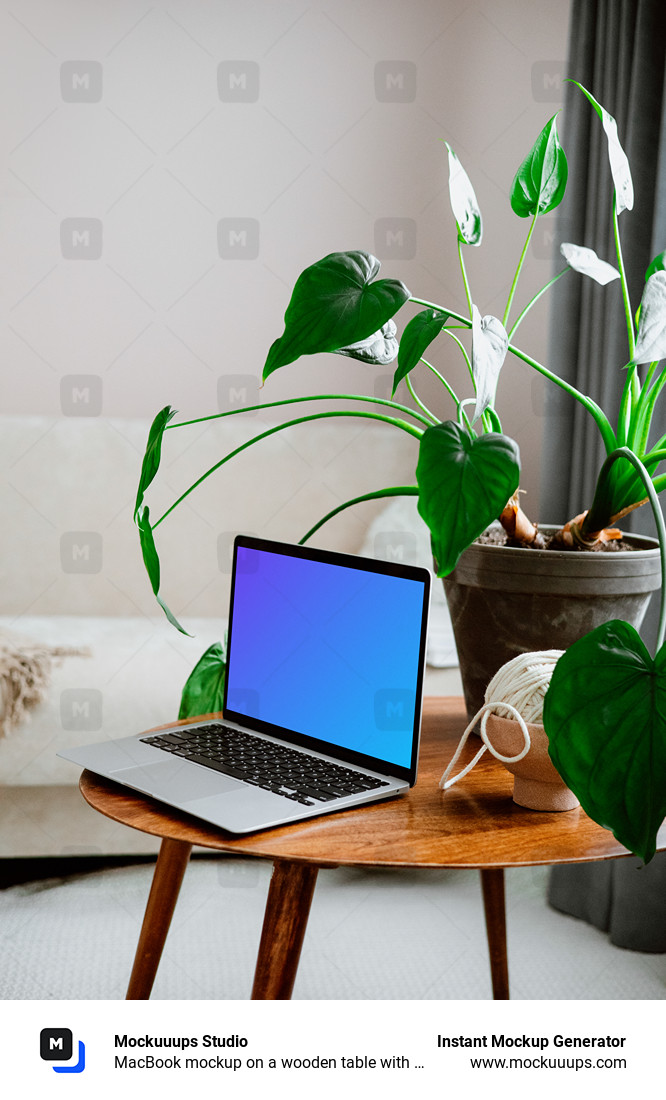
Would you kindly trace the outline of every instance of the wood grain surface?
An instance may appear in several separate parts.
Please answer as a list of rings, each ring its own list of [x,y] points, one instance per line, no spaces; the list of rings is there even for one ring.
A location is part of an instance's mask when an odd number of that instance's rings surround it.
[[[147,833],[233,853],[272,859],[311,863],[320,867],[341,866],[498,868],[601,860],[630,854],[609,832],[591,821],[580,807],[562,813],[529,811],[512,803],[512,776],[487,752],[470,774],[447,793],[438,788],[439,778],[455,749],[466,722],[462,698],[426,698],[417,784],[408,794],[361,808],[343,811],[241,837],[237,837],[84,770],[79,784],[86,802],[106,816]],[[458,766],[462,768],[480,746],[477,738],[470,738]],[[666,846],[663,829],[658,848]]]

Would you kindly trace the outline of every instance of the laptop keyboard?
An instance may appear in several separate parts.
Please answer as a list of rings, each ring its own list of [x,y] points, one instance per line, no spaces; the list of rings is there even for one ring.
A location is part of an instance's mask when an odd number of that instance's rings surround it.
[[[217,723],[140,738],[143,742],[163,750],[308,806],[329,802],[353,794],[388,786],[387,782],[366,774],[252,735]]]

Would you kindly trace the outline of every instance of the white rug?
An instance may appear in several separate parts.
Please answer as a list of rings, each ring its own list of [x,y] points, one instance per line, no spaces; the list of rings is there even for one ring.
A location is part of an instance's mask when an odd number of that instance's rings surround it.
[[[320,872],[294,994],[295,999],[488,999],[490,984],[479,881],[476,871],[374,871],[342,869]],[[145,864],[28,884],[0,891],[1,999],[123,999],[153,870]],[[249,996],[270,871],[266,863],[221,857],[190,862],[152,996],[157,999],[245,999]],[[666,956],[634,953],[613,947],[602,933],[549,909],[545,902],[547,870],[535,868],[507,871],[508,946],[511,989],[513,999],[662,999],[666,997]]]

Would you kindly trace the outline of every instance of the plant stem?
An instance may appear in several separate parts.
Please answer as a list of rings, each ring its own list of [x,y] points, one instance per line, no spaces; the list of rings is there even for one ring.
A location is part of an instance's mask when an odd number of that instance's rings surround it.
[[[538,362],[513,345],[509,343],[509,351],[580,402],[586,409],[595,421],[602,437],[607,453],[610,454],[617,446],[615,434],[609,421],[599,406],[590,398],[586,396]]]
[[[472,383],[476,393],[476,386],[472,364],[466,349],[460,340],[450,329],[442,328],[441,332],[447,334],[458,346],[466,362]]]
[[[518,281],[526,256],[529,245],[536,223],[538,213],[534,213],[533,217],[514,277],[510,291],[502,322],[506,330],[513,300],[517,287]]]
[[[458,253],[461,272],[470,316],[470,320],[472,318],[473,306],[471,294],[465,266],[462,248],[462,242],[459,236],[458,241]]]
[[[418,428],[397,419],[358,410],[344,410],[312,414],[289,421],[270,428],[242,444],[228,454],[197,479],[163,514],[152,526],[153,530],[192,492],[208,477],[232,458],[254,444],[278,432],[301,423],[327,418],[344,417],[352,417],[377,420],[383,422],[388,423],[400,428],[419,440],[423,434]]]
[[[430,420],[433,424],[438,423],[438,419],[434,415],[421,400],[418,396],[415,391],[409,375],[405,375],[405,380],[409,391],[414,401]]]
[[[513,325],[508,335],[510,340],[523,320],[525,316],[547,290],[571,268],[567,266],[550,280],[547,284],[545,284],[529,302],[522,311]]]
[[[438,378],[453,400],[456,405],[458,416],[460,416],[461,409],[468,431],[472,434],[471,424],[468,419],[462,408],[462,403],[448,382],[444,377],[433,365],[423,358],[421,358],[421,362]]]
[[[626,275],[621,247],[619,232],[616,198],[614,191],[613,204],[613,225],[616,254],[620,275],[628,337],[629,353],[629,360],[633,359],[635,351],[635,336],[633,318],[628,291]],[[635,398],[637,395],[636,390],[637,380],[636,376],[636,385],[632,387]]]
[[[365,395],[335,394],[317,394],[271,402],[250,406],[245,406],[220,413],[181,422],[167,424],[165,429],[185,427],[243,413],[263,410],[302,402],[326,400],[353,400],[387,406],[399,412],[410,415],[425,425],[430,427],[430,421],[417,411],[394,401]]]
[[[419,490],[417,486],[397,486],[364,494],[343,503],[332,510],[317,522],[298,542],[302,545],[327,522],[340,512],[359,503],[391,496],[419,496]]]
[[[507,350],[557,385],[584,406],[595,421],[602,437],[607,453],[615,449],[617,441],[611,424],[599,406],[590,398],[583,394],[567,382],[560,378],[537,361],[510,343]],[[446,309],[424,300],[411,298],[412,303],[429,308],[433,308],[448,313],[450,317],[460,322],[467,328],[471,328],[471,321],[453,311]],[[441,331],[451,333],[449,329],[445,328]]]

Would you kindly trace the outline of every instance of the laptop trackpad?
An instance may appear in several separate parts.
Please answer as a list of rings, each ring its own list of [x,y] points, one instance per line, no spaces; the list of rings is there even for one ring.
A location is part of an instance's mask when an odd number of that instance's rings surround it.
[[[237,780],[206,768],[186,765],[180,760],[172,758],[164,761],[124,768],[114,772],[112,777],[122,783],[163,800],[171,801],[179,805],[186,801],[213,795],[219,795],[232,790],[238,790],[240,785]]]

